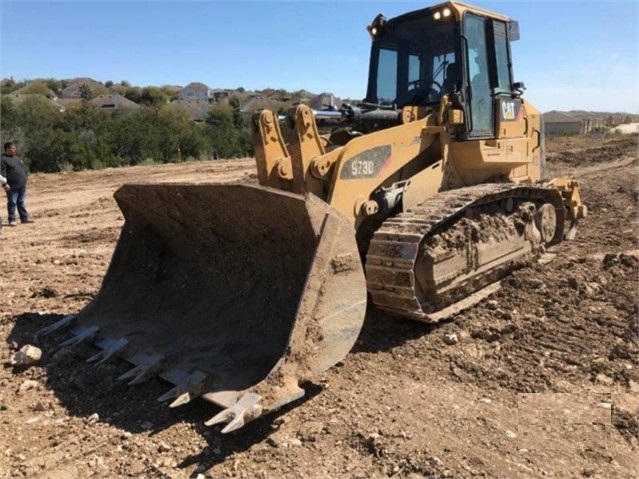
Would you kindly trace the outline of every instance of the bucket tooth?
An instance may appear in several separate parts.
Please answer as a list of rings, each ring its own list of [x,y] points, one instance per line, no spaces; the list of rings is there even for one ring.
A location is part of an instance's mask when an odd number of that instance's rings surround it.
[[[207,421],[205,423],[206,426],[211,426],[222,423],[226,422],[230,422],[234,417],[230,407],[217,414]]]
[[[262,396],[254,393],[246,393],[232,406],[225,409],[204,423],[208,426],[227,422],[229,423],[222,429],[221,433],[227,433],[240,428],[246,423],[260,416],[263,409],[260,403]]]
[[[191,374],[182,382],[177,385],[158,398],[159,403],[176,398],[169,406],[171,408],[186,404],[195,398],[201,395],[208,375],[200,371],[196,371]]]
[[[132,380],[128,382],[128,385],[135,385],[145,381],[157,375],[161,372],[163,363],[165,358],[162,354],[150,354],[143,356],[138,356],[137,359],[142,358],[142,361],[132,369],[118,377],[119,380],[127,380],[132,378]]]
[[[75,315],[68,315],[60,320],[50,325],[39,330],[36,334],[37,337],[45,336],[59,329],[66,327],[70,327],[74,323],[76,318]]]
[[[107,338],[96,342],[96,345],[103,349],[86,360],[87,363],[96,362],[95,367],[111,359],[115,356],[124,351],[130,342],[123,338],[121,338],[116,340]]]
[[[565,239],[569,241],[571,241],[575,239],[577,234],[578,226],[578,221],[579,220],[575,219],[571,222],[571,225],[569,230],[565,235]]]
[[[297,387],[293,391],[283,395],[277,399],[270,405],[269,409],[274,410],[278,409],[283,406],[304,397],[306,393],[304,389]]]
[[[230,390],[222,390],[224,391],[208,392],[201,395],[203,399],[223,408],[226,408],[230,407],[238,401],[240,394],[239,392]]]
[[[94,326],[83,327],[79,327],[73,330],[74,337],[71,338],[59,344],[59,348],[69,347],[77,345],[86,340],[89,340],[96,336],[100,329],[98,326],[92,325]]]

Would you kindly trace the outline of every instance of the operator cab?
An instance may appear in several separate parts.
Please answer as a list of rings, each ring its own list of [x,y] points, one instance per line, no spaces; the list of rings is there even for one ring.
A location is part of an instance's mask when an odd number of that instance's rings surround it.
[[[502,95],[511,98],[520,95],[523,84],[513,83],[510,41],[519,39],[518,24],[503,16],[456,2],[448,2],[437,6],[408,13],[389,20],[379,14],[368,28],[373,40],[371,54],[366,102],[386,106],[423,106],[437,108],[443,95],[447,94],[455,106],[465,111],[465,137],[494,137],[494,99]]]

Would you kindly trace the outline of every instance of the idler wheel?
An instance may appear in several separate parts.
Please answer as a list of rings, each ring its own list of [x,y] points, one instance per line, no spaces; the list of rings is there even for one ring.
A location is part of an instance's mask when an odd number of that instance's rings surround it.
[[[542,243],[549,243],[554,237],[556,231],[557,221],[555,209],[551,204],[546,203],[539,207],[534,217],[535,224],[541,235],[541,239]]]

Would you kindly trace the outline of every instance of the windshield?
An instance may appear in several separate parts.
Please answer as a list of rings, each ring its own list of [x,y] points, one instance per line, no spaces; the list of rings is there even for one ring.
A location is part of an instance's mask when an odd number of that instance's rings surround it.
[[[452,18],[435,20],[430,12],[426,12],[420,16],[387,23],[382,33],[373,42],[369,88],[367,100],[378,104],[387,105],[395,104],[400,107],[407,105],[425,105],[438,102],[444,93],[451,93],[456,87],[458,75],[456,61],[456,25]]]

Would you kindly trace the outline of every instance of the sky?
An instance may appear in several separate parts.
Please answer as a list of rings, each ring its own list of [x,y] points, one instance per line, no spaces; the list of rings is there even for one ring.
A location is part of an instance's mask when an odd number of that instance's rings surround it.
[[[365,28],[379,12],[388,18],[439,3],[435,1],[317,0],[268,0],[254,1],[190,0],[176,1],[80,0],[72,1],[0,0],[0,78],[27,79],[89,77],[99,81],[127,82],[137,86],[185,85],[196,80],[214,88],[258,90],[272,88],[294,91],[302,89],[315,93],[330,92],[340,98],[364,98],[366,89],[370,38]],[[521,39],[512,44],[515,80],[525,82],[525,97],[541,110],[583,110],[639,113],[639,3],[635,0],[536,0],[503,0],[499,1],[467,0],[477,6],[498,12],[519,21]]]

